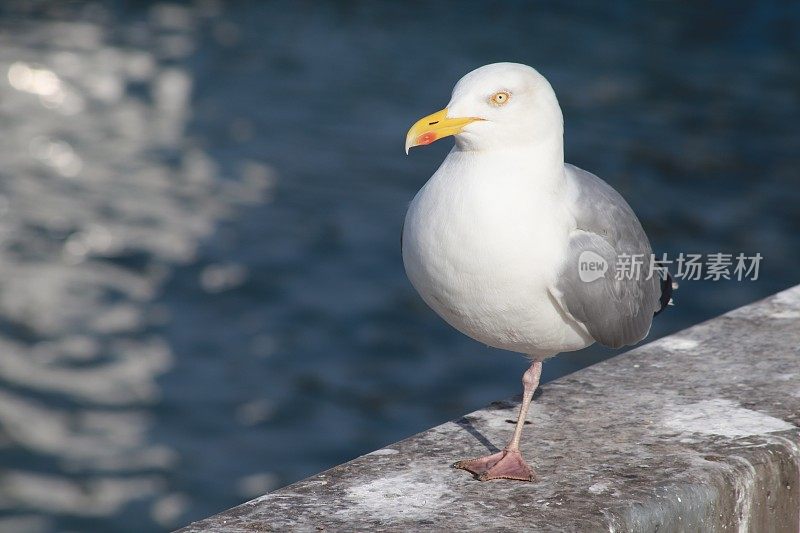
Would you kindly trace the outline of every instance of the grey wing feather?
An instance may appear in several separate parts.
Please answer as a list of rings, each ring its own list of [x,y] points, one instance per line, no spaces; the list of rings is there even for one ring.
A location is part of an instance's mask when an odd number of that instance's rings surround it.
[[[571,197],[571,209],[577,222],[577,230],[571,234],[565,261],[556,283],[555,296],[566,312],[585,327],[589,334],[599,343],[614,348],[638,342],[646,336],[649,331],[654,313],[660,309],[661,288],[658,275],[654,273],[650,278],[651,247],[639,221],[627,202],[610,186],[595,175],[570,165],[564,165]],[[608,267],[604,275],[592,281],[582,281],[578,261],[595,256],[584,252],[592,252],[603,258]],[[616,266],[622,253],[641,259],[641,274],[630,279],[616,279]]]

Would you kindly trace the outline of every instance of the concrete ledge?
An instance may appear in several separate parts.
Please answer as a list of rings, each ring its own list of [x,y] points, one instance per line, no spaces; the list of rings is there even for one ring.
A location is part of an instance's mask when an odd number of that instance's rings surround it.
[[[522,445],[523,452],[536,470],[540,480],[531,484],[499,481],[481,483],[449,465],[457,459],[474,457],[503,446],[512,429],[517,402],[501,402],[432,429],[184,528],[184,532],[320,531],[511,530],[572,531],[766,531],[798,533],[800,527],[800,295],[800,286],[544,385],[534,401]]]

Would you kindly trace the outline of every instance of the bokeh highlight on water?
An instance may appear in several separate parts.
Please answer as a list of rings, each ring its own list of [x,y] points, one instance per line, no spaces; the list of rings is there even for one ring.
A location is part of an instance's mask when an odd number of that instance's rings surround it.
[[[12,2],[0,7],[0,274],[0,531],[159,531],[202,517],[517,392],[523,359],[479,345],[452,330],[427,309],[404,278],[398,235],[406,204],[449,149],[446,141],[404,156],[404,131],[419,117],[442,107],[454,82],[468,70],[492,61],[511,60],[533,64],[552,81],[565,112],[567,159],[604,177],[627,196],[660,252],[759,252],[765,257],[758,282],[684,282],[676,296],[677,304],[655,322],[653,339],[796,283],[800,251],[798,102],[800,29],[797,5],[769,3],[725,7],[617,4],[410,4],[224,3],[208,1],[123,4]],[[594,347],[546,363],[546,381],[614,354]]]

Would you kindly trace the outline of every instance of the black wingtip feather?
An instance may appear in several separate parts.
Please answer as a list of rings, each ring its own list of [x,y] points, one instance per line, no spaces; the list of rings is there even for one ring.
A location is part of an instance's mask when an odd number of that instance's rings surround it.
[[[670,274],[667,271],[664,278],[660,281],[661,291],[661,295],[659,300],[660,304],[660,308],[653,314],[655,316],[662,312],[670,304],[674,288],[676,287]]]

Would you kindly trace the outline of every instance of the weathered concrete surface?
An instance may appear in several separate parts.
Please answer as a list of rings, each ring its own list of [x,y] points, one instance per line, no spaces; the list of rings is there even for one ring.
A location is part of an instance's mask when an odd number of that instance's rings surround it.
[[[468,473],[450,468],[454,460],[478,456],[503,445],[511,432],[517,406],[515,402],[499,402],[456,421],[445,424],[184,528],[184,532],[320,531],[511,530],[574,531],[768,531],[797,533],[800,528],[800,449],[798,442],[800,419],[800,286],[547,384],[534,401],[521,448],[540,476],[536,483],[475,481]]]

